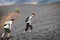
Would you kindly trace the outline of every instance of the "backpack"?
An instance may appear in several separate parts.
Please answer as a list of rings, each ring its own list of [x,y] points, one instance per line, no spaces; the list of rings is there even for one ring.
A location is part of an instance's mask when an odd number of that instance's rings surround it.
[[[4,26],[9,25],[10,28],[10,24],[4,24]]]
[[[7,24],[4,24],[5,27]]]
[[[29,18],[29,15],[25,20],[25,22],[28,22]]]

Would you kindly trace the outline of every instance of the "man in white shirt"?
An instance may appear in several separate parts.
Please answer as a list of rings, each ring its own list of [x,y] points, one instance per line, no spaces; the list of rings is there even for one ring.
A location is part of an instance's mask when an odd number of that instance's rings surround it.
[[[4,35],[7,33],[8,33],[7,39],[9,39],[10,35],[11,35],[11,31],[12,25],[14,21],[14,19],[9,20],[11,21],[6,21],[4,24],[4,32],[1,37],[1,40],[3,40]]]
[[[33,28],[31,22],[32,17],[36,15],[33,13],[32,14],[32,15],[26,18],[28,19],[26,22],[26,30],[25,28],[24,33],[28,30],[29,26],[30,28],[29,32],[31,32],[32,28]]]

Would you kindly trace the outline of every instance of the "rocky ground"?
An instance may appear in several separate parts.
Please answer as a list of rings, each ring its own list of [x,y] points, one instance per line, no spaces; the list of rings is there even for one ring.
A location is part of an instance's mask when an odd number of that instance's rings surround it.
[[[6,12],[9,13],[7,12],[12,12],[13,11],[14,12],[17,7],[21,9],[21,14],[20,12],[16,19],[14,24],[13,25],[12,33],[13,37],[9,40],[60,40],[60,3],[54,3],[52,4],[43,5],[37,4],[38,5],[28,4],[17,4],[19,5],[15,4],[17,5],[8,6],[4,6],[4,11],[5,13],[2,13],[5,15]],[[25,26],[26,22],[25,24],[25,18],[30,15],[32,15],[30,14],[34,12],[36,15],[32,20],[33,29],[31,33],[27,32],[25,34],[21,33],[24,31],[26,24]],[[12,18],[16,17],[14,16],[12,17],[10,18]],[[0,33],[1,35],[1,30]],[[5,40],[5,39],[4,38],[4,40]]]

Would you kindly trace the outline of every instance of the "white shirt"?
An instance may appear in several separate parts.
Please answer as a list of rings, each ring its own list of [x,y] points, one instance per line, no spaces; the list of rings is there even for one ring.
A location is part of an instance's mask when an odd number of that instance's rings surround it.
[[[4,26],[4,28],[9,28],[9,30],[13,21],[7,21],[4,23],[8,25]]]
[[[31,26],[31,20],[33,16],[32,14],[29,18],[29,19],[27,23],[30,23]]]

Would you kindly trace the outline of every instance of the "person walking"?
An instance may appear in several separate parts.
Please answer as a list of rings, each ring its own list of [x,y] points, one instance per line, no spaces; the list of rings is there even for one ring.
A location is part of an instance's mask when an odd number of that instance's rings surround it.
[[[7,38],[8,40],[11,36],[11,31],[13,22],[14,24],[14,19],[12,19],[10,20],[5,22],[4,25],[4,32],[1,37],[1,40],[3,40],[4,35],[8,33]]]
[[[24,34],[27,30],[28,31],[29,26],[30,28],[29,32],[31,32],[33,28],[32,25],[31,20],[34,15],[35,17],[35,13],[32,13],[32,15],[27,17],[25,20],[26,24],[26,29],[24,30]]]

